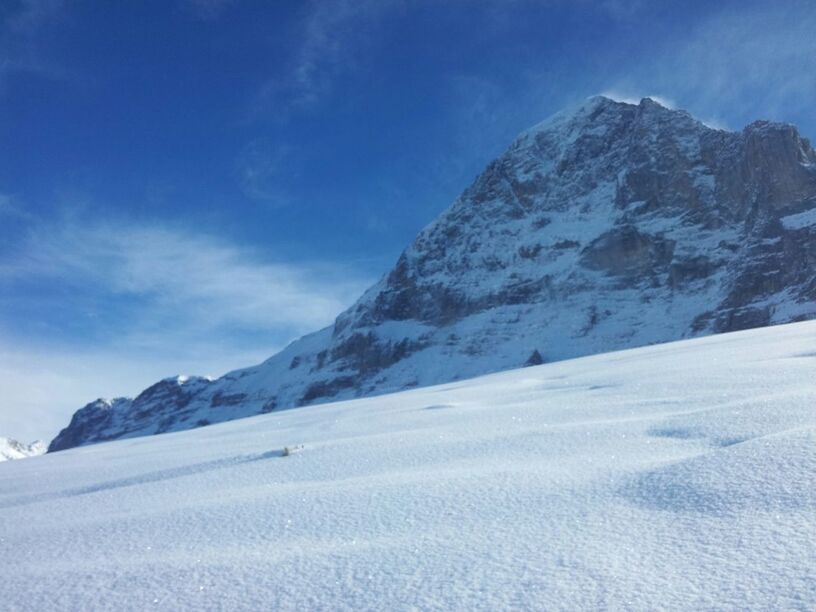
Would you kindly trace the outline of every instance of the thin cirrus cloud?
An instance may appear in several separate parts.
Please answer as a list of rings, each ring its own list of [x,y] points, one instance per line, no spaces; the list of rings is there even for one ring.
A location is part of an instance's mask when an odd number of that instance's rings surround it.
[[[0,268],[0,280],[42,278],[75,285],[91,286],[103,294],[140,296],[149,310],[154,308],[187,320],[199,330],[235,327],[260,330],[291,329],[293,334],[327,324],[364,289],[368,283],[346,270],[338,274],[339,266],[310,262],[294,263],[269,261],[254,251],[211,236],[156,226],[91,225],[68,224],[38,231],[26,242],[19,256]]]
[[[720,128],[726,125],[739,126],[758,118],[797,122],[805,129],[814,127],[809,109],[816,93],[816,13],[813,3],[794,0],[748,11],[737,8],[724,9],[697,23],[685,37],[667,39],[663,45],[637,64],[629,65],[612,79],[614,91],[632,92],[654,90],[665,92],[683,108],[687,108],[711,126]]]
[[[204,21],[208,21],[216,19],[231,5],[235,3],[235,0],[183,0],[183,5],[196,17]]]
[[[8,74],[16,72],[35,73],[48,76],[64,76],[51,59],[44,56],[41,43],[45,28],[59,20],[64,7],[64,0],[22,0],[19,4],[0,15],[0,87]]]
[[[796,108],[809,107],[816,90],[816,41],[813,35],[816,24],[816,11],[811,3],[779,3],[761,12],[730,11],[717,16],[699,27],[683,52],[677,56],[675,77],[685,93],[698,92],[703,95],[707,104],[729,105],[739,102],[775,115],[783,108]],[[790,10],[796,6],[803,10]],[[667,68],[673,67],[667,61]]]
[[[285,143],[276,143],[266,138],[258,138],[245,145],[236,158],[235,169],[239,187],[244,195],[251,200],[262,201],[273,206],[291,205],[292,197],[285,186],[297,176],[298,164],[293,147]]]
[[[331,2],[312,1],[306,4],[303,17],[297,22],[294,46],[282,75],[267,80],[260,88],[252,104],[253,113],[262,114],[269,108],[275,108],[277,113],[311,108],[331,93],[334,81],[341,75],[354,71],[359,65],[362,46],[375,44],[377,40],[377,26],[383,16],[398,7],[406,5],[402,0],[336,0]]]
[[[0,193],[0,217],[23,219],[29,219],[31,216],[16,200],[12,195]]]

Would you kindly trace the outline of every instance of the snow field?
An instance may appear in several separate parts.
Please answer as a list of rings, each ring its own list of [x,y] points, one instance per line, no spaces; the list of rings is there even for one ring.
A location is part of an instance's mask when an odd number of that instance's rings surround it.
[[[189,431],[95,445],[0,465],[0,601],[4,610],[153,609],[192,610],[399,610],[544,609],[687,610],[815,609],[816,598],[816,322],[807,322],[604,354],[384,396],[284,411]],[[304,448],[283,457],[284,446]]]

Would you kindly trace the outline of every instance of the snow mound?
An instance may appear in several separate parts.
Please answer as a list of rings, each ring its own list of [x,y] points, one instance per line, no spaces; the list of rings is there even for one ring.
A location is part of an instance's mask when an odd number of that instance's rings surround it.
[[[673,512],[700,512],[720,516],[748,511],[775,512],[816,512],[816,428],[811,427],[741,442],[735,439],[724,448],[713,450],[701,456],[688,459],[640,475],[622,491],[625,496],[648,507]]]

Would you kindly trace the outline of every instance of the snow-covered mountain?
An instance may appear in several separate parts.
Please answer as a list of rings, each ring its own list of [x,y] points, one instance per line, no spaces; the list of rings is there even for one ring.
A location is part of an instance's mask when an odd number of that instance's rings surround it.
[[[25,458],[44,454],[46,451],[46,445],[41,441],[36,441],[29,444],[25,444],[13,439],[4,437],[0,437],[0,462],[9,460]]]
[[[444,213],[422,231],[385,276],[327,328],[299,340],[260,365],[230,373],[217,380],[177,377],[159,382],[134,399],[98,400],[81,409],[48,448],[53,451],[99,441],[179,430],[285,408],[445,382],[506,369],[623,348],[816,317],[816,152],[792,125],[757,121],[738,133],[712,129],[682,111],[670,110],[647,98],[635,106],[596,96],[574,110],[557,115],[521,134]]]
[[[258,416],[191,431],[94,445],[0,466],[0,599],[2,610],[493,610],[816,610],[816,386],[816,320],[579,358],[433,387]],[[300,450],[285,457],[284,446]]]

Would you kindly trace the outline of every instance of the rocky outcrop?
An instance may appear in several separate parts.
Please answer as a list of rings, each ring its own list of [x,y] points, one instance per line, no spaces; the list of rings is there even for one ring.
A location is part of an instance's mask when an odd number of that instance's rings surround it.
[[[305,404],[385,392],[609,350],[816,317],[816,152],[793,126],[760,121],[736,133],[708,128],[683,111],[669,110],[647,98],[635,106],[597,96],[573,111],[562,113],[521,134],[446,211],[420,233],[389,272],[329,327],[297,341],[259,366],[233,372],[217,380],[162,381],[133,400],[95,403],[83,408],[50,447],[52,451],[106,439],[177,430]]]

